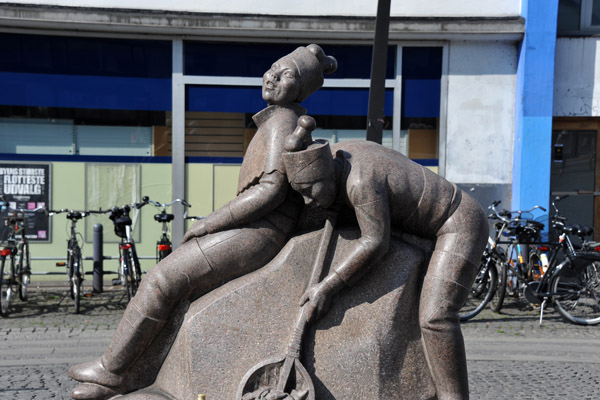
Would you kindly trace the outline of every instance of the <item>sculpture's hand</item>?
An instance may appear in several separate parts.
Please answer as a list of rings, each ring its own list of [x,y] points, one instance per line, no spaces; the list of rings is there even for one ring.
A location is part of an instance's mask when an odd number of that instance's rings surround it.
[[[206,228],[205,225],[205,219],[201,219],[201,220],[196,221],[192,226],[185,234],[183,238],[182,243],[185,243],[191,239],[197,237],[201,237],[207,234]]]
[[[271,393],[266,396],[265,399],[268,400],[282,400],[293,399],[287,393],[279,392],[274,392],[276,393]]]
[[[300,305],[307,307],[307,321],[317,320],[325,314],[329,310],[331,295],[331,290],[325,282],[321,282],[310,287],[303,295],[300,301]]]

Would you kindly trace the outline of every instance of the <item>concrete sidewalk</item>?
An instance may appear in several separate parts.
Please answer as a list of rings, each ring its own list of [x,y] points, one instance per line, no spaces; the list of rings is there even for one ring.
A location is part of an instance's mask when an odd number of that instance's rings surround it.
[[[471,393],[471,399],[541,399],[550,398],[573,399],[600,399],[600,327],[582,327],[566,323],[550,308],[540,328],[538,313],[524,304],[513,301],[508,304],[503,314],[499,315],[486,311],[472,321],[463,324],[467,352]],[[66,376],[70,365],[96,358],[104,351],[123,312],[126,302],[125,292],[120,288],[113,288],[100,295],[82,299],[82,313],[74,316],[72,301],[66,294],[66,288],[46,288],[32,289],[29,302],[15,301],[9,318],[0,319],[0,399],[69,399],[69,392],[77,384]]]

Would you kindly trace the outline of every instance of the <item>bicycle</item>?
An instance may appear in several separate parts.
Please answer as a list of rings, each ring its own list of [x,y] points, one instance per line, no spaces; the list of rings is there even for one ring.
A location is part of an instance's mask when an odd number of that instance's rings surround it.
[[[547,267],[540,269],[540,280],[533,279],[522,287],[523,296],[531,305],[540,306],[540,325],[542,324],[545,308],[549,302],[553,303],[556,309],[565,321],[582,325],[595,325],[600,323],[600,253],[585,251],[575,248],[569,235],[575,235],[581,230],[577,226],[565,224],[566,218],[559,215],[556,203],[562,198],[558,197],[551,202],[555,210],[555,215],[551,217],[552,228],[558,233],[558,241],[554,243],[538,243],[538,245],[547,245],[551,254]]]
[[[467,321],[481,312],[488,303],[493,311],[498,311],[502,306],[507,286],[507,271],[515,269],[512,263],[512,253],[516,252],[521,255],[529,252],[527,245],[530,241],[530,237],[539,237],[539,231],[545,227],[541,223],[523,217],[523,214],[529,213],[538,208],[545,211],[544,207],[536,206],[530,210],[513,212],[504,210],[500,213],[496,208],[501,202],[496,200],[488,208],[491,212],[487,218],[497,221],[493,225],[495,230],[494,238],[489,237],[487,246],[484,251],[476,277],[464,306],[460,309],[459,316],[461,321]],[[531,269],[524,268],[525,263],[520,262],[518,266],[520,271],[528,270],[527,274],[531,275]],[[510,241],[503,241],[503,236],[516,237]],[[499,245],[508,244],[507,251]],[[513,213],[517,216],[512,218]]]
[[[493,212],[487,218],[500,220],[494,224],[495,230],[494,238],[488,236],[488,243],[484,251],[477,274],[466,301],[459,313],[460,320],[464,322],[478,315],[493,298],[498,288],[498,272],[506,262],[506,252],[498,245],[504,231],[511,221],[498,213],[495,208],[501,201],[496,201],[487,208]]]
[[[125,284],[128,300],[130,300],[136,293],[140,283],[142,274],[140,264],[132,235],[132,221],[130,215],[131,208],[139,209],[148,204],[148,198],[144,197],[140,203],[133,203],[114,207],[109,210],[101,211],[110,213],[109,218],[114,224],[114,232],[120,238],[119,251],[119,273],[120,279],[113,280],[113,284],[117,285],[123,283]]]
[[[547,252],[551,249],[548,243],[541,243],[541,233],[546,225],[527,217],[522,214],[530,215],[536,208],[546,212],[545,207],[535,206],[531,209],[526,211],[504,211],[504,218],[508,217],[502,235],[507,236],[508,240],[499,242],[507,245],[506,260],[498,271],[498,283],[495,295],[490,302],[490,308],[495,312],[499,312],[503,306],[506,295],[517,297],[527,284],[532,281],[538,281],[548,268],[549,260]],[[502,217],[502,214],[497,212],[494,207],[495,217]]]
[[[161,203],[151,200],[146,195],[142,200],[153,205],[158,208],[162,208],[161,212],[154,215],[154,220],[162,224],[162,231],[160,239],[157,241],[156,256],[156,261],[159,262],[166,257],[172,252],[172,244],[169,235],[168,223],[174,219],[174,215],[166,212],[166,208],[180,201],[184,207],[192,207],[186,200],[176,199],[169,203]]]
[[[36,212],[44,209],[44,207],[39,207],[31,210],[23,209],[15,209],[5,206],[6,202],[0,198],[0,203],[3,203],[2,208],[8,210],[8,215],[3,218],[8,229],[8,236],[6,240],[6,244],[0,252],[0,316],[7,317],[13,293],[13,286],[18,286],[19,297],[21,301],[27,301],[27,293],[31,277],[31,256],[25,230],[25,212]],[[8,257],[9,263],[7,268],[6,262]]]
[[[56,263],[56,267],[66,267],[66,273],[69,284],[69,291],[71,299],[74,301],[75,311],[76,315],[80,313],[80,303],[82,291],[82,285],[85,273],[82,260],[83,238],[81,234],[77,232],[76,225],[78,221],[94,213],[99,213],[102,211],[81,211],[75,210],[64,209],[60,210],[47,210],[49,216],[67,212],[66,218],[71,221],[70,236],[67,242],[67,255],[66,262],[60,262]],[[80,238],[82,243],[80,246]]]

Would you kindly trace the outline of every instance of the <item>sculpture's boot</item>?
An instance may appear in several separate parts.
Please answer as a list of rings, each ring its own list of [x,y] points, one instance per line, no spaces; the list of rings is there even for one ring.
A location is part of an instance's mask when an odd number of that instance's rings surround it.
[[[470,287],[466,286],[465,282],[472,282],[476,272],[476,267],[456,254],[433,252],[432,261],[439,256],[445,259],[439,265],[446,266],[448,271],[463,271],[461,275],[452,277],[457,280],[450,280],[448,276],[426,276],[423,286],[420,307],[420,321],[423,344],[428,365],[435,385],[438,400],[465,400],[469,398],[467,364],[463,337],[461,332],[458,312],[464,303],[468,295]],[[431,297],[432,293],[439,294]]]
[[[78,400],[104,400],[109,399],[119,394],[119,393],[107,387],[95,384],[87,383],[83,383],[72,390],[71,395],[72,398]]]
[[[97,360],[73,366],[69,370],[69,376],[73,379],[86,383],[99,385],[107,389],[120,393],[124,390],[124,383],[123,375],[127,370],[143,352],[160,331],[166,322],[144,315],[136,305],[136,300],[135,296],[126,309],[106,352]],[[80,384],[78,393],[84,393],[101,392],[103,389]],[[77,397],[78,398],[92,399],[97,397]],[[81,396],[85,394],[77,394]]]

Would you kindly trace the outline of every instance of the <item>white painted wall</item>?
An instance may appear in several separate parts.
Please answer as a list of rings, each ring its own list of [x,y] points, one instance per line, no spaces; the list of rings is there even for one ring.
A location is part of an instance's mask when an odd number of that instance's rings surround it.
[[[467,42],[452,42],[449,49],[449,66],[447,112],[446,169],[445,175],[448,180],[459,183],[509,184],[512,178],[515,94],[517,59],[517,50],[515,45],[496,42],[471,43]]]
[[[13,3],[105,8],[160,10],[217,13],[282,15],[347,16],[374,16],[376,12],[377,0],[233,0],[181,0],[173,2],[168,2],[164,0],[20,0]],[[391,0],[391,16],[439,16],[448,17],[459,16],[503,17],[520,15],[521,0]]]
[[[600,78],[600,38],[594,37],[586,38],[558,38],[556,48],[554,91],[554,107],[553,112],[554,116],[600,116],[600,85],[594,85]]]

